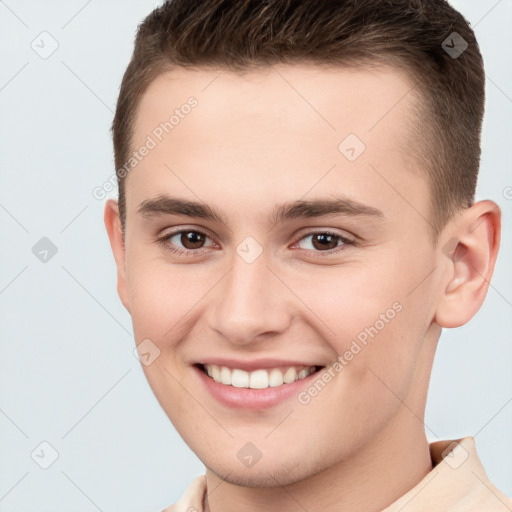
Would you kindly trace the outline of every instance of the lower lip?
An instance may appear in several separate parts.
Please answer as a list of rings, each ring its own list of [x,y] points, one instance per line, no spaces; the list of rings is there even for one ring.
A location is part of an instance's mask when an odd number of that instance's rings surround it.
[[[286,384],[274,387],[268,387],[264,389],[240,388],[222,384],[215,381],[206,374],[199,367],[193,367],[200,379],[206,387],[209,392],[221,403],[228,406],[248,410],[255,410],[273,407],[289,397],[298,395],[303,387],[308,386],[321,370],[313,373],[305,378]]]

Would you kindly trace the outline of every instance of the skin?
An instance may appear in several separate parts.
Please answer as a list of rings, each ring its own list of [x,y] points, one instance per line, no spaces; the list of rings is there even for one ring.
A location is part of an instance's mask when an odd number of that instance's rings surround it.
[[[116,201],[110,199],[105,206],[105,223],[117,266],[119,298],[132,316],[136,344],[149,337],[161,353],[144,371],[159,402],[182,437],[206,466],[208,494],[207,509],[213,512],[248,511],[380,511],[418,483],[432,468],[423,420],[429,379],[441,327],[462,326],[474,316],[485,298],[499,246],[500,210],[493,201],[481,201],[454,216],[441,234],[437,247],[431,243],[428,219],[429,184],[407,149],[407,125],[414,97],[405,93],[412,87],[407,75],[393,68],[325,69],[303,63],[256,70],[242,75],[210,69],[178,69],[157,77],[143,96],[136,119],[133,148],[141,146],[150,132],[192,95],[199,103],[126,177],[127,219],[124,245]],[[236,409],[217,402],[202,385],[191,365],[207,357],[296,359],[327,366],[348,349],[359,332],[372,325],[397,301],[403,308],[306,406],[295,395],[268,409],[256,411]],[[336,214],[272,223],[275,206],[292,201],[332,198],[334,193],[379,209],[383,217]],[[227,223],[180,215],[143,216],[136,211],[142,202],[163,194],[208,204],[219,210]],[[155,241],[178,227],[207,234],[202,249],[177,236],[167,238],[167,249]],[[350,132],[365,142],[366,150],[352,163],[337,148]],[[328,256],[310,233],[327,231],[356,240],[356,245],[345,245],[335,237]],[[264,249],[255,262],[247,263],[235,249],[249,235]],[[253,467],[243,465],[236,454],[249,441],[263,454]],[[168,251],[172,245],[189,253],[183,256]]]

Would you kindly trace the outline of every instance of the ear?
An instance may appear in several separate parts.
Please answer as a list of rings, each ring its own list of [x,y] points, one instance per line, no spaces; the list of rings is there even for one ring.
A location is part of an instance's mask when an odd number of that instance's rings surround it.
[[[493,272],[499,248],[501,227],[501,212],[499,207],[496,203],[487,200],[477,202],[463,212],[445,233],[444,242],[440,244],[441,258],[443,258],[446,266],[446,279],[442,280],[443,291],[436,310],[435,321],[442,327],[453,328],[466,324],[476,313],[480,308],[485,298]]]
[[[114,199],[108,199],[105,205],[104,216],[104,220],[117,268],[117,288],[118,294],[125,308],[130,312],[129,297],[126,274],[126,260],[125,245],[122,232],[118,204]]]

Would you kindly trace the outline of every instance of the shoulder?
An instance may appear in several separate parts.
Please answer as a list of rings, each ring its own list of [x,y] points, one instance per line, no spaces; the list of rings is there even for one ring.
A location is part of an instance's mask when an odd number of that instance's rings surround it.
[[[203,501],[206,490],[206,479],[205,475],[200,475],[191,482],[181,497],[175,504],[171,505],[163,510],[157,512],[203,512]]]

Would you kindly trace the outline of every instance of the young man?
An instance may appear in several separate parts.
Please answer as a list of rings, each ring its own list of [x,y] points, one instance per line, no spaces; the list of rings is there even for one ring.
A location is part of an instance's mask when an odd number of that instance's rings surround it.
[[[443,0],[236,1],[172,0],[150,14],[139,28],[134,53],[123,80],[112,128],[120,199],[106,202],[105,222],[118,269],[118,294],[131,316],[144,372],[160,404],[184,440],[206,466],[206,474],[193,481],[179,502],[166,511],[342,511],[511,511],[512,501],[488,480],[471,437],[428,444],[423,419],[432,363],[442,328],[462,326],[476,314],[486,295],[499,248],[500,210],[493,201],[474,202],[484,101],[484,74],[477,42],[465,19]]]

